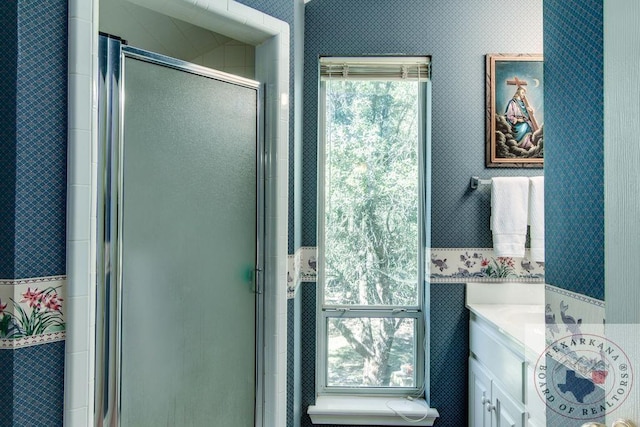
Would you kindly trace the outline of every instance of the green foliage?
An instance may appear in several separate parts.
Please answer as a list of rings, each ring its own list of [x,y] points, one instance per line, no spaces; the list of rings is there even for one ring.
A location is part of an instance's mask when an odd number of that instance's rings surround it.
[[[0,320],[0,338],[12,338],[17,332],[17,330],[13,324],[12,317],[8,314],[2,312],[2,317]]]
[[[329,109],[327,128],[326,198],[325,227],[327,285],[326,292],[327,302],[363,305],[415,305],[417,300],[418,246],[418,88],[416,82],[340,81],[329,83],[327,92]]]
[[[516,276],[515,271],[515,265],[512,257],[498,257],[497,260],[493,259],[490,265],[487,260],[483,260],[483,266],[486,265],[486,267],[481,270],[486,276],[494,278],[507,278]]]
[[[36,335],[57,330],[63,330],[65,326],[63,318],[62,305],[63,299],[58,296],[57,288],[51,287],[41,290],[28,288],[27,292],[22,294],[23,298],[22,303],[29,303],[24,307],[19,303],[10,298],[14,308],[14,313],[5,312],[6,304],[2,305],[0,300],[0,314],[2,317],[0,320],[0,337],[5,338],[18,338]]]
[[[418,221],[419,184],[418,159],[419,92],[417,82],[383,81],[333,81],[327,83],[327,139],[325,171],[325,300],[327,304],[394,307],[418,305],[419,226]],[[389,386],[392,371],[397,369],[401,356],[391,357],[391,348],[404,321],[390,317],[381,317],[374,322],[372,318],[356,318],[348,322],[336,322],[335,327],[353,350],[335,353],[332,365],[361,366],[362,385]],[[362,362],[354,362],[356,353]]]

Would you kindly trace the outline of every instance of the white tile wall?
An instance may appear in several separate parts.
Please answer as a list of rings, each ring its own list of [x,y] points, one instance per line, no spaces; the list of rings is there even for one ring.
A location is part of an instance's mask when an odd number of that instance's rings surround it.
[[[265,288],[275,291],[266,295],[265,342],[277,346],[268,348],[265,366],[265,411],[264,426],[278,427],[286,424],[286,288],[287,248],[288,106],[280,103],[281,99],[288,99],[289,29],[287,24],[231,0],[167,0],[161,3],[154,0],[133,0],[152,9],[166,8],[158,11],[206,27],[202,22],[222,23],[218,28],[226,28],[230,37],[256,45],[255,56],[244,47],[231,46],[229,53],[225,52],[224,59],[239,72],[255,65],[255,79],[267,83],[266,144],[273,155],[267,169],[269,194],[274,203],[268,203],[266,239],[275,243],[267,256],[267,284],[274,284]],[[85,427],[93,425],[95,316],[95,266],[96,214],[95,209],[97,165],[97,105],[96,92],[98,16],[98,0],[69,0],[69,178],[67,275],[68,281],[67,342],[65,364],[65,402],[64,425],[68,427]]]
[[[93,315],[90,302],[93,289],[90,285],[91,257],[92,172],[93,112],[92,104],[95,49],[94,19],[95,3],[90,0],[69,0],[69,130],[68,153],[68,182],[67,273],[68,277],[66,321],[67,329],[65,372],[65,404],[64,421],[66,426],[90,426],[90,404],[93,400],[93,389],[90,385],[93,377],[91,343],[91,319]]]

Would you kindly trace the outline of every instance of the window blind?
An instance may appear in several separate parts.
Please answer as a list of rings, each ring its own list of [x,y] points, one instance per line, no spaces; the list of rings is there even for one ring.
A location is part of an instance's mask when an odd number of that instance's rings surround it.
[[[418,80],[422,81],[430,79],[430,58],[425,56],[423,57],[325,57],[320,58],[320,80]]]

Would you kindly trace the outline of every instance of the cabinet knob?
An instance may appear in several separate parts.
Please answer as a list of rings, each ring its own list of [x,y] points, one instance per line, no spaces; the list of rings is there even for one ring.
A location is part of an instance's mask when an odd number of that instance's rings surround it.
[[[483,406],[491,401],[489,400],[491,399],[486,398],[483,394],[481,401],[481,402]]]
[[[486,410],[489,412],[491,412],[495,410],[496,408],[496,406],[491,404],[492,403],[488,402],[486,404]]]
[[[624,419],[619,419],[615,421],[614,421],[612,425],[612,427],[636,427],[636,426],[632,421]]]

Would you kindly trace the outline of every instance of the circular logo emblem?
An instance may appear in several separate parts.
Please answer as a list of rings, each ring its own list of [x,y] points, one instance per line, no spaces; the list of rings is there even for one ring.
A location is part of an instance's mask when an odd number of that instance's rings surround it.
[[[629,395],[633,381],[633,373],[632,366],[626,354],[618,345],[604,337],[593,334],[578,334],[564,337],[556,340],[545,348],[545,352],[538,358],[534,371],[535,388],[539,396],[546,404],[547,408],[565,417],[578,420],[591,420],[601,417],[616,410]]]

